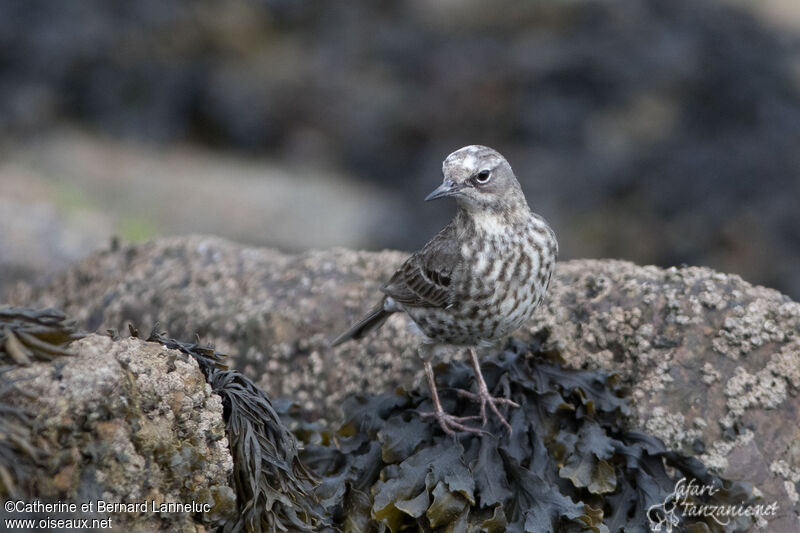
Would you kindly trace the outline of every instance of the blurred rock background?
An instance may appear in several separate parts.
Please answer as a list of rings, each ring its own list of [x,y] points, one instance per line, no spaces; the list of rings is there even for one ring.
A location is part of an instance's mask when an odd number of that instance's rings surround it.
[[[533,207],[551,221],[560,236],[563,257],[615,257],[643,263],[707,265],[800,296],[800,70],[800,4],[793,0],[597,0],[544,1],[289,1],[139,0],[135,2],[0,0],[0,294],[12,281],[52,274],[116,236],[134,241],[162,234],[205,232],[294,251],[310,247],[415,248],[451,217],[453,206],[423,204],[420,199],[439,182],[442,157],[464,144],[485,143],[502,151],[516,169]]]

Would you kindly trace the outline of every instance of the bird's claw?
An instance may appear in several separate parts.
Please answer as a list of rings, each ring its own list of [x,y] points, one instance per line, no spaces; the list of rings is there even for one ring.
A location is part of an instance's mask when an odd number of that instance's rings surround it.
[[[486,405],[488,404],[493,413],[496,415],[502,425],[508,429],[510,436],[513,431],[511,426],[503,415],[499,411],[497,404],[506,405],[516,408],[520,408],[519,404],[507,398],[492,396],[484,387],[479,387],[479,392],[475,393],[462,389],[457,390],[458,395],[462,397],[468,398],[476,402],[480,403],[480,417],[484,426],[486,425],[487,421]]]
[[[486,433],[481,429],[464,425],[463,422],[481,419],[481,417],[477,415],[460,417],[448,414],[442,410],[435,410],[426,412],[418,412],[419,416],[424,419],[429,418],[436,418],[440,426],[445,433],[449,435],[455,435],[455,431],[462,431],[477,434]]]

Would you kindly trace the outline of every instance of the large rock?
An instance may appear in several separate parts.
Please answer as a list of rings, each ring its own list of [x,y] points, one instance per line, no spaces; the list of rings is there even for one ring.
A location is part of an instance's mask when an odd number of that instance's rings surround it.
[[[392,317],[382,331],[367,344],[351,343],[331,352],[327,343],[376,298],[380,280],[388,276],[405,255],[398,252],[369,253],[339,250],[291,256],[269,249],[244,247],[215,237],[168,238],[140,245],[94,254],[45,288],[21,285],[10,293],[10,302],[27,302],[32,306],[57,306],[90,331],[112,328],[126,332],[128,322],[147,332],[157,320],[175,338],[191,339],[198,333],[204,341],[212,341],[220,351],[234,355],[238,368],[261,383],[272,397],[290,396],[310,409],[326,411],[339,405],[348,393],[362,391],[378,392],[402,383],[409,383],[420,367],[415,358],[415,344],[402,316]]]
[[[767,503],[778,502],[781,516],[771,523],[772,530],[796,531],[800,474],[800,431],[798,423],[800,376],[800,305],[775,291],[750,285],[737,277],[701,268],[663,269],[616,261],[583,260],[559,263],[546,305],[518,335],[544,338],[547,345],[559,350],[569,366],[611,368],[629,386],[637,408],[631,425],[661,436],[672,448],[698,456],[727,477],[755,483]],[[406,256],[397,252],[370,253],[336,250],[287,255],[272,250],[249,248],[207,236],[166,239],[95,254],[47,287],[18,286],[10,295],[13,304],[60,307],[90,330],[126,327],[127,321],[146,328],[158,319],[173,337],[188,337],[196,333],[236,356],[236,364],[246,374],[258,378],[272,397],[290,396],[320,413],[332,413],[346,395],[356,391],[380,391],[410,384],[420,368],[414,356],[415,342],[403,316],[393,316],[380,331],[364,341],[330,349],[327,341],[365,310],[377,296],[377,287]]]
[[[636,411],[634,424],[663,439],[670,447],[695,455],[728,478],[750,482],[763,491],[766,502],[778,501],[782,513],[779,521],[770,524],[770,531],[795,531],[800,524],[797,487],[800,480],[800,425],[798,420],[800,379],[800,305],[776,291],[746,283],[737,276],[718,273],[706,268],[672,268],[642,267],[619,261],[576,261],[560,264],[545,309],[529,323],[529,334],[544,329],[553,347],[558,348],[569,365],[580,367],[600,367],[616,371],[631,388]]]
[[[14,369],[6,375],[23,393],[14,396],[10,404],[26,409],[32,416],[31,444],[45,451],[46,455],[35,476],[22,481],[26,502],[35,497],[47,501],[61,501],[79,504],[93,501],[98,512],[98,502],[147,505],[146,511],[92,514],[76,512],[74,518],[112,519],[112,524],[127,531],[203,531],[201,523],[209,524],[236,516],[236,497],[229,483],[233,468],[222,415],[222,401],[211,390],[194,359],[160,345],[131,338],[115,341],[106,336],[90,335],[70,345],[71,356],[64,356],[54,363],[44,362]],[[207,505],[206,512],[183,511],[153,512],[152,506],[172,503],[189,504]],[[5,514],[4,518],[21,518],[16,514]]]

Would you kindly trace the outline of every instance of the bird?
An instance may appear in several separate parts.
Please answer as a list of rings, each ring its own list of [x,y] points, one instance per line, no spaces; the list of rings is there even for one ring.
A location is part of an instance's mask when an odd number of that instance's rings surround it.
[[[558,255],[558,243],[554,232],[544,218],[532,211],[509,163],[497,150],[481,145],[471,145],[459,149],[448,155],[442,165],[442,182],[424,201],[454,198],[457,208],[454,218],[422,248],[410,256],[380,288],[383,295],[380,301],[350,328],[331,342],[333,347],[351,339],[358,340],[380,327],[390,315],[400,312],[409,316],[412,328],[420,335],[419,355],[422,359],[434,410],[420,415],[435,418],[444,432],[453,435],[459,431],[479,433],[483,430],[466,424],[480,417],[485,427],[487,405],[511,434],[511,427],[497,406],[520,407],[508,398],[492,396],[481,371],[477,349],[483,354],[499,344],[531,317],[534,311],[544,300]],[[467,348],[478,392],[460,390],[459,394],[480,403],[480,416],[458,417],[444,411],[436,385],[432,361],[443,347]]]

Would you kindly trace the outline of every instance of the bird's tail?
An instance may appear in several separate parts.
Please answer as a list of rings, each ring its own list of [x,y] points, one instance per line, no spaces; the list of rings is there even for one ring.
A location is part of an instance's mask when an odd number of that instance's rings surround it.
[[[331,342],[331,347],[336,346],[348,340],[353,339],[357,340],[361,338],[371,331],[380,327],[385,321],[394,311],[388,311],[384,309],[384,302],[381,301],[356,323],[343,333]]]

